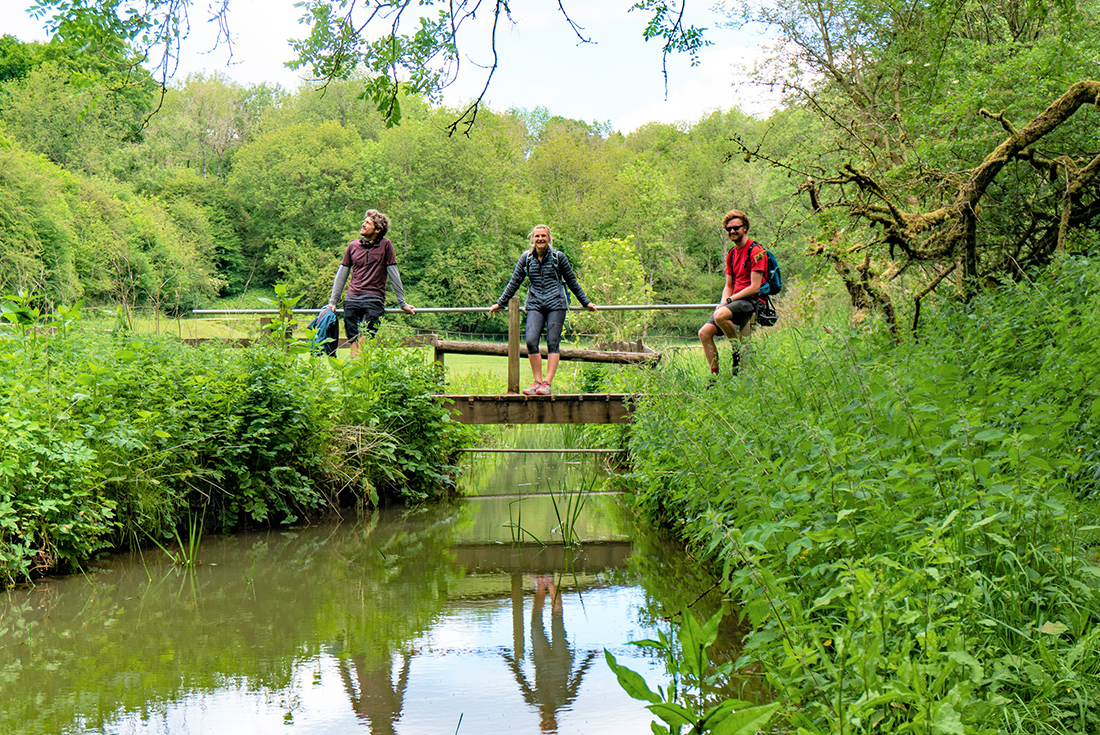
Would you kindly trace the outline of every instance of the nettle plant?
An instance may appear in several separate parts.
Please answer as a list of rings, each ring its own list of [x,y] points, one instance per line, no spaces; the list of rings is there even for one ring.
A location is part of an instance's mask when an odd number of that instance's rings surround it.
[[[716,665],[711,661],[707,651],[716,641],[723,610],[719,611],[701,626],[685,605],[679,614],[680,621],[669,634],[659,630],[658,640],[647,639],[631,643],[636,646],[658,651],[664,659],[671,678],[668,686],[651,689],[640,674],[618,663],[613,654],[605,649],[605,659],[615,674],[620,685],[631,697],[649,703],[646,708],[664,723],[652,722],[651,727],[655,735],[703,735],[754,735],[765,727],[782,707],[781,702],[762,705],[718,695],[720,685],[728,679],[733,669],[731,662]]]

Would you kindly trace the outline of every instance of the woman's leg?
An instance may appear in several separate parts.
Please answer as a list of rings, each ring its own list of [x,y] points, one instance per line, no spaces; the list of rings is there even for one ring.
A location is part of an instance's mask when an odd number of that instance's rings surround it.
[[[545,382],[551,383],[556,372],[560,359],[560,340],[566,314],[566,310],[554,310],[549,313],[546,324],[548,351],[548,370]]]
[[[529,360],[533,376],[535,382],[543,382],[542,363],[539,342],[546,319],[546,314],[538,310],[530,309],[527,314],[525,337]]]

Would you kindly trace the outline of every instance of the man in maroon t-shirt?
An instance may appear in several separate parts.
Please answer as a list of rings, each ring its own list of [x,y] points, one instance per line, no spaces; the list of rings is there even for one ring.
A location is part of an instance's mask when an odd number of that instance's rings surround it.
[[[391,283],[399,305],[407,314],[415,314],[415,308],[405,302],[403,287],[397,267],[394,248],[391,241],[384,237],[390,226],[390,219],[378,210],[371,209],[366,212],[359,239],[349,242],[335,277],[327,308],[334,310],[350,274],[350,282],[344,302],[345,335],[351,346],[351,358],[357,355],[359,347],[360,325],[362,324],[369,337],[373,337],[384,312],[385,294],[387,282]]]
[[[732,246],[726,255],[726,281],[718,307],[698,333],[711,373],[715,375],[719,372],[718,352],[714,340],[720,330],[733,343],[732,352],[732,371],[736,375],[741,359],[741,344],[748,339],[747,327],[755,313],[755,297],[765,280],[767,263],[765,250],[748,237],[749,217],[739,210],[731,210],[723,217],[723,227]]]

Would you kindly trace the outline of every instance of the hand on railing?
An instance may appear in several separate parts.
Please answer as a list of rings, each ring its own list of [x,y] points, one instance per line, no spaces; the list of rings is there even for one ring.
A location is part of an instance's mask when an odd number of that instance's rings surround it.
[[[498,303],[494,303],[488,310],[488,313],[494,313],[502,308]]]

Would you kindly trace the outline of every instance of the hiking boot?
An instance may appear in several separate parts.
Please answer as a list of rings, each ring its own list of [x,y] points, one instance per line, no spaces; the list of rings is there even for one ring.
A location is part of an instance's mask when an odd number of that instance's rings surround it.
[[[520,391],[525,395],[536,395],[539,389],[543,384],[539,381],[535,381],[527,388]]]
[[[741,355],[739,351],[734,351],[732,354],[732,370],[731,374],[735,376],[738,374],[741,360]]]
[[[551,395],[551,384],[545,381],[540,384],[535,393],[537,395]]]

